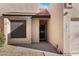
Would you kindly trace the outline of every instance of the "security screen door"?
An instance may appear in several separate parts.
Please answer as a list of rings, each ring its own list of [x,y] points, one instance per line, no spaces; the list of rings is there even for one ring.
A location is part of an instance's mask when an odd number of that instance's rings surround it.
[[[26,20],[11,20],[11,38],[26,38]]]

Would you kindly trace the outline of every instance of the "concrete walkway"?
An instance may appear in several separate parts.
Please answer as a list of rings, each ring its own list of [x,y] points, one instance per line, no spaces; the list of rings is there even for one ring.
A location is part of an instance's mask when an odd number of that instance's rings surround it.
[[[44,51],[37,50],[28,48],[20,47],[18,47],[9,45],[1,48],[0,49],[0,56],[60,56],[60,54],[52,53]]]
[[[42,42],[38,43],[27,44],[15,45],[18,46],[24,47],[28,48],[35,49],[48,52],[57,53],[58,53],[56,48],[49,43],[47,42]]]

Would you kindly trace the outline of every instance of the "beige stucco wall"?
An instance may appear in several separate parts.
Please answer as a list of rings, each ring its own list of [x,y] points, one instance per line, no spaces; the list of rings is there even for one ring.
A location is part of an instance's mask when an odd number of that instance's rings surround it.
[[[0,3],[0,15],[6,12],[35,12],[33,13],[37,12],[37,10],[39,7],[37,3]]]
[[[48,26],[47,31],[48,29],[47,33],[48,31],[48,39],[51,44],[55,46],[58,50],[58,51],[62,51],[63,53],[63,4],[57,3],[59,4],[51,4],[48,9],[49,13],[50,13],[51,17],[48,21]]]
[[[64,24],[63,22],[63,29],[64,29],[63,33],[64,37],[63,35],[64,39],[63,37],[64,42],[63,40],[64,48],[63,47],[64,51],[62,51],[66,54],[70,53],[70,39],[69,41],[70,37],[70,31],[69,33],[70,29],[70,25],[69,27],[70,23],[70,21],[72,10],[72,9],[67,10],[69,9],[64,9],[63,15],[65,12],[68,12],[68,14],[63,16],[64,17],[63,20]]]
[[[79,3],[72,3],[72,9],[64,9],[64,12],[68,12],[68,14],[64,16],[64,21],[65,25],[68,25],[66,26],[68,27],[64,28],[68,30],[63,32],[65,32],[65,36],[63,37],[65,37],[64,42],[64,52],[67,53],[79,53],[79,41],[78,36],[76,39],[76,37],[78,34],[78,21],[71,21],[71,18],[79,18],[79,13],[78,15],[79,11]],[[64,27],[65,27],[65,26],[64,25]]]
[[[78,21],[71,21],[70,24],[70,53],[75,53],[73,54],[79,53],[79,18]],[[75,20],[75,19],[74,18],[74,20]]]
[[[72,3],[72,6],[73,8],[71,9],[72,11],[71,10],[69,14],[71,15],[71,17],[79,17],[79,14],[78,14],[79,13],[79,3]],[[76,11],[74,12],[74,11]],[[71,13],[71,14],[70,13]]]
[[[9,44],[8,43],[8,35],[10,32],[10,26],[7,26],[10,24],[10,20],[9,22],[8,18],[4,18],[4,31],[5,41],[5,45]],[[8,27],[9,27],[9,28],[8,29]]]
[[[39,38],[40,40],[39,35],[39,18],[33,18],[32,21],[32,29],[31,27],[32,33],[32,42],[37,43],[39,43]]]

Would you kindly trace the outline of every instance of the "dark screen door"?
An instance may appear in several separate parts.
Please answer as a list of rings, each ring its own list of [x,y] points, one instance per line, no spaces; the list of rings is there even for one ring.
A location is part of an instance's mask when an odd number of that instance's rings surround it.
[[[40,41],[42,41],[46,40],[45,37],[46,32],[45,31],[45,25],[40,25]]]

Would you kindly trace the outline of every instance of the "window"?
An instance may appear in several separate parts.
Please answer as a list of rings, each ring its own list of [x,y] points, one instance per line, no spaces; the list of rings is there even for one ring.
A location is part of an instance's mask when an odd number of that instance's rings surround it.
[[[11,38],[26,38],[26,20],[11,20]]]

